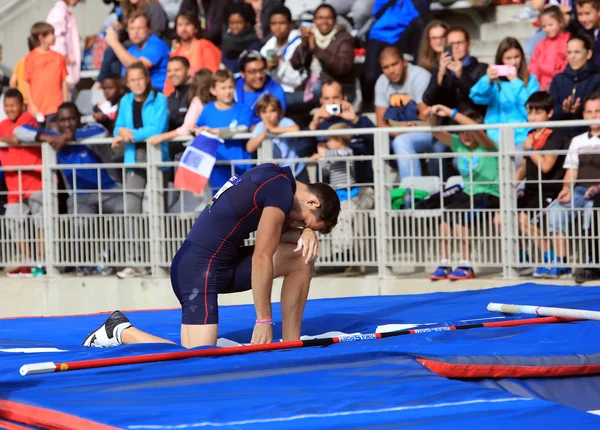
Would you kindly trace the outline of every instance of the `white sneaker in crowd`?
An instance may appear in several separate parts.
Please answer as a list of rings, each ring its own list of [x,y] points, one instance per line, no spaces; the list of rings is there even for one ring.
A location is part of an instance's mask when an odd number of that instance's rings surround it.
[[[120,279],[130,279],[145,276],[150,274],[150,269],[143,267],[128,267],[120,271],[115,275]]]

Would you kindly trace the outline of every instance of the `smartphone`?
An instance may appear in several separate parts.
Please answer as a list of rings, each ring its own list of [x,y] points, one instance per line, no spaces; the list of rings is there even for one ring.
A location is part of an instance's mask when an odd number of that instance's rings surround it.
[[[451,57],[452,57],[452,46],[450,45],[446,45],[444,48],[444,52]]]
[[[511,75],[516,75],[516,68],[513,66],[499,65],[495,65],[495,68],[498,73],[498,76],[503,77],[505,77]]]

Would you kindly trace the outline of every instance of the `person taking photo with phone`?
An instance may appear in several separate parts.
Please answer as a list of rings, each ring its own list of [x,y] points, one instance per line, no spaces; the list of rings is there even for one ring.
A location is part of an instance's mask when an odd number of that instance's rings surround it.
[[[528,72],[524,52],[519,42],[511,37],[506,37],[499,45],[496,53],[495,64],[488,67],[487,75],[482,77],[470,90],[470,97],[474,103],[487,106],[487,110],[484,120],[484,124],[527,123],[527,115],[526,102],[532,94],[539,90],[539,83],[536,77]],[[528,129],[520,128],[514,130],[514,141],[516,148],[521,150],[527,137]],[[500,142],[500,129],[494,128],[487,131],[488,136],[495,142]],[[523,156],[517,156],[517,166],[520,166],[523,160]]]

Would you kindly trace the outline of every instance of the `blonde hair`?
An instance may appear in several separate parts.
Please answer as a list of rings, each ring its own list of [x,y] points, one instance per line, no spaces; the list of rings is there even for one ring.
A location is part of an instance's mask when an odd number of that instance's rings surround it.
[[[345,146],[349,146],[350,143],[352,139],[352,135],[340,135],[336,136],[329,136],[328,140],[329,139],[333,139],[336,140],[340,142]],[[329,127],[328,130],[352,130],[352,127],[344,123],[340,122]]]
[[[449,29],[449,25],[443,21],[439,20],[431,20],[422,33],[418,56],[418,65],[432,73],[439,59],[439,54],[432,49],[429,39],[429,34],[432,29],[438,27],[445,29],[445,35],[447,35]]]
[[[29,42],[35,47],[39,47],[41,43],[40,42],[40,37],[45,37],[49,35],[54,33],[55,29],[52,25],[46,22],[37,22],[32,26],[30,31]]]

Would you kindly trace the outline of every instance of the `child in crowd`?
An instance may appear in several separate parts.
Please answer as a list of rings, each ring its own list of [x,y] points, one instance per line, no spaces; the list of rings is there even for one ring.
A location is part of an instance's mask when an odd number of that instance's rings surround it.
[[[29,105],[27,94],[27,90],[25,86],[25,63],[26,56],[20,58],[16,65],[14,69],[8,87],[18,89],[21,94],[23,95],[25,108]],[[35,48],[28,36],[27,41],[28,47],[30,52]]]
[[[359,207],[359,188],[355,186],[356,182],[354,160],[345,160],[339,157],[345,158],[354,156],[353,150],[349,146],[352,139],[352,135],[343,135],[339,136],[330,136],[325,144],[318,144],[318,152],[311,157],[313,161],[319,163],[324,177],[329,185],[335,189],[341,204],[341,210],[338,220],[338,224],[331,233],[333,250],[337,254],[342,254],[350,249],[353,232],[353,223],[354,213]],[[337,123],[328,128],[328,130],[353,130],[350,126],[344,123]],[[329,160],[330,157],[336,157],[336,160]]]
[[[79,33],[75,17],[72,10],[81,0],[58,0],[50,11],[47,18],[47,22],[53,26],[55,30],[56,38],[55,44],[50,48],[64,57],[66,62],[68,73],[66,80],[68,85],[74,90],[74,86],[79,82],[80,76],[82,57],[82,51]]]
[[[234,101],[235,80],[231,72],[226,70],[219,70],[213,75],[210,92],[216,100],[205,105],[198,119],[196,132],[206,131],[216,135],[220,134],[218,128],[226,128],[233,129],[238,126],[250,127],[252,113],[251,108],[243,104],[239,104]],[[251,157],[242,141],[230,139],[225,141],[223,145],[218,146],[216,160],[241,160],[250,159]],[[215,165],[209,179],[212,187],[218,190],[223,186],[232,175],[232,170],[230,166],[220,165]],[[251,168],[250,164],[235,165],[235,173],[242,174]]]
[[[495,59],[495,64],[488,67],[486,76],[482,77],[470,90],[470,97],[475,104],[487,106],[484,124],[492,124],[520,123],[527,121],[527,113],[525,103],[531,94],[539,90],[539,84],[537,78],[528,72],[525,55],[519,42],[511,37],[507,37],[499,45]],[[521,148],[526,138],[528,130],[524,128],[519,128],[514,130],[514,143],[516,147]],[[497,127],[487,131],[491,141],[498,142],[500,131]],[[517,167],[522,163],[522,159],[517,159]]]
[[[0,123],[0,142],[8,143],[8,147],[0,148],[0,163],[4,168],[21,166],[26,168],[20,171],[14,171],[8,170],[4,172],[8,193],[5,216],[17,218],[23,218],[30,214],[40,220],[43,214],[42,183],[41,167],[42,163],[41,146],[21,146],[14,134],[15,128],[25,125],[37,127],[37,123],[31,114],[27,113],[22,95],[17,89],[9,89],[4,96],[4,111],[8,118]],[[32,263],[29,247],[22,235],[27,231],[17,220],[11,230],[11,234],[17,235],[20,240],[19,246],[23,260],[30,264]],[[8,272],[8,277],[24,277],[39,276],[45,274],[42,267],[23,266]],[[37,249],[39,258],[44,255],[43,244],[43,234],[41,223],[37,225],[40,242]],[[41,166],[37,169],[26,169],[34,166]]]
[[[600,32],[600,0],[575,0],[575,6],[577,18],[579,25],[579,36],[588,36],[593,42],[593,51],[595,54],[592,62],[595,65],[596,69],[600,68],[600,37],[598,33]]]
[[[571,35],[566,30],[566,24],[564,15],[558,6],[552,6],[540,12],[540,23],[546,38],[540,41],[536,46],[530,62],[529,72],[537,77],[541,90],[546,91],[549,89],[553,77],[559,73],[563,72],[568,63],[567,52],[567,43]]]
[[[548,241],[543,239],[541,231],[534,221],[536,215],[556,199],[562,188],[564,155],[539,153],[538,151],[554,151],[567,149],[565,144],[566,140],[560,132],[544,127],[530,131],[524,145],[524,150],[531,154],[525,157],[525,161],[517,171],[516,180],[520,182],[525,179],[524,195],[519,196],[517,203],[518,209],[523,211],[518,213],[518,224],[519,232],[532,240],[535,247],[543,252],[544,263],[549,263],[553,261],[553,255]],[[548,92],[536,92],[530,96],[526,103],[529,122],[544,122],[549,121],[553,114],[554,101]],[[543,277],[548,269],[544,268],[539,268],[534,272],[533,277]],[[499,213],[494,220],[499,231],[501,223],[501,217]]]
[[[466,131],[453,134],[446,132],[433,132],[434,137],[451,148],[458,155],[458,167],[464,183],[464,189],[443,201],[444,219],[440,225],[440,266],[430,276],[431,280],[449,279],[454,280],[470,279],[476,277],[470,259],[471,225],[477,225],[480,232],[488,224],[485,213],[499,208],[499,190],[498,157],[487,155],[497,152],[497,144],[482,130]],[[429,110],[431,125],[437,124],[435,116],[448,117],[461,125],[481,124],[484,120],[479,113],[472,111],[463,114],[442,105],[434,105]],[[450,242],[453,237],[460,240],[460,260],[457,267],[453,272],[450,263]]]
[[[121,77],[117,75],[108,75],[102,83],[102,88],[105,99],[98,103],[93,109],[93,116],[96,122],[104,126],[109,131],[110,137],[112,135],[119,107],[119,103],[125,92],[125,88]]]
[[[34,49],[26,56],[24,70],[25,87],[29,103],[28,110],[40,124],[44,124],[55,116],[59,106],[68,100],[67,70],[65,58],[61,55],[51,50],[50,47],[54,45],[55,41],[54,28],[49,23],[39,22],[31,26],[30,39]]]
[[[261,121],[257,124],[252,133],[252,137],[248,142],[246,146],[247,151],[252,154],[256,152],[266,138],[272,136],[273,151],[272,156],[275,159],[284,159],[289,160],[299,158],[294,146],[296,144],[294,139],[276,137],[280,134],[290,132],[296,132],[301,129],[294,121],[284,116],[284,112],[280,102],[274,95],[265,95],[256,103],[256,111],[259,114]],[[309,182],[305,163],[294,163],[290,161],[285,161],[279,165],[285,167],[290,167],[294,173],[296,179],[302,182]]]

